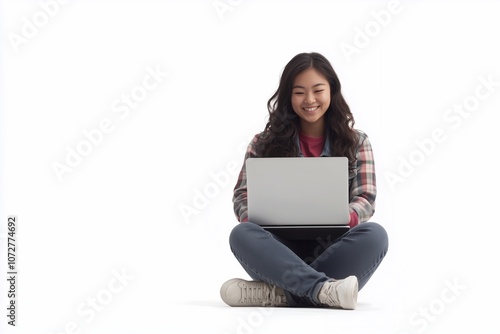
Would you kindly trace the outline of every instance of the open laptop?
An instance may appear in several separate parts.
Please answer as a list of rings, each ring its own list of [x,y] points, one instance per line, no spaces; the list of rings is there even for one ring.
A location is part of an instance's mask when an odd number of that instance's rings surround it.
[[[279,236],[291,239],[315,239],[329,234],[333,236],[340,236],[348,230],[349,215],[348,162],[347,157],[322,157],[316,158],[299,157],[295,158],[250,158],[246,159],[247,198],[249,221],[260,225]]]

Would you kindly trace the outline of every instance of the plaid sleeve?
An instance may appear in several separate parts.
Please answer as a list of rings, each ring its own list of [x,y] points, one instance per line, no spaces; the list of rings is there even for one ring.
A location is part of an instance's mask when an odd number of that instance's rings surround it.
[[[356,163],[351,172],[354,176],[350,180],[350,204],[349,202],[350,212],[355,211],[359,218],[360,223],[368,221],[373,215],[375,211],[376,187],[376,181],[375,168],[373,154],[371,145],[367,135],[359,130],[360,142],[356,156]]]
[[[248,157],[257,157],[254,146],[258,139],[258,134],[252,140],[248,146],[244,159],[241,171],[240,171],[237,182],[234,188],[233,195],[233,206],[235,215],[238,221],[241,222],[248,221],[247,191],[246,166],[245,162]]]

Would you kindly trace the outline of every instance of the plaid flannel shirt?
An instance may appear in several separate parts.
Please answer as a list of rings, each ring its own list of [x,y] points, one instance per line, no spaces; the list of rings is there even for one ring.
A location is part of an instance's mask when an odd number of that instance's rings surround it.
[[[358,217],[360,223],[368,221],[373,215],[375,211],[376,187],[376,179],[374,162],[372,148],[367,135],[360,130],[356,130],[359,136],[359,142],[356,154],[356,160],[349,165],[349,189],[350,193],[349,206],[350,212],[355,211]],[[248,217],[246,172],[245,162],[248,157],[258,157],[254,146],[260,138],[258,133],[248,145],[243,165],[233,192],[233,203],[235,216],[239,222],[247,221]],[[331,156],[329,142],[327,137],[321,156]],[[299,145],[299,156],[303,156]]]

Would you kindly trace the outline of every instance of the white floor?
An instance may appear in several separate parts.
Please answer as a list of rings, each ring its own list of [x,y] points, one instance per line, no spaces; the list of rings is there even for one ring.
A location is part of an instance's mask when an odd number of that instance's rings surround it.
[[[99,252],[88,251],[86,256],[96,260],[95,266],[78,258],[71,262],[70,257],[60,256],[65,268],[51,270],[46,263],[27,262],[29,257],[36,257],[35,252],[26,252],[20,284],[18,327],[6,329],[5,333],[96,333],[215,333],[219,334],[254,333],[385,333],[404,334],[425,333],[474,332],[480,322],[487,333],[495,333],[497,329],[495,301],[499,296],[497,290],[490,290],[487,277],[493,273],[484,266],[483,275],[468,274],[468,270],[477,272],[478,268],[473,266],[463,270],[446,265],[430,253],[420,252],[421,262],[414,262],[418,256],[399,257],[396,252],[405,253],[405,248],[399,248],[400,241],[394,240],[391,251],[367,286],[359,293],[357,309],[352,311],[333,309],[275,308],[230,308],[219,299],[219,287],[227,278],[247,277],[225,245],[225,235],[230,225],[218,229],[221,236],[208,239],[199,235],[189,238],[197,249],[206,250],[198,254],[195,250],[167,254],[171,249],[166,244],[156,244],[157,239],[151,236],[149,260],[141,261],[143,255],[130,248],[122,267],[118,258],[98,259]],[[80,241],[75,243],[75,249],[86,243]],[[43,274],[37,276],[36,270]]]

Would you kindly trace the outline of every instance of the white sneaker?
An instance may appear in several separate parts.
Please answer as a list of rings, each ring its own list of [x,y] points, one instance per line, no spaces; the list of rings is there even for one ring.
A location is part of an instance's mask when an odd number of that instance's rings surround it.
[[[268,306],[274,307],[281,306],[287,306],[286,298],[283,289],[269,284],[262,281],[248,281],[237,278],[229,280],[223,284],[220,290],[220,294],[223,301],[230,306],[263,306],[261,307]]]
[[[320,291],[318,295],[318,299],[320,303],[324,306],[347,309],[351,310],[355,309],[357,301],[358,289],[358,281],[356,276],[350,276],[342,280],[329,281],[325,282]]]

